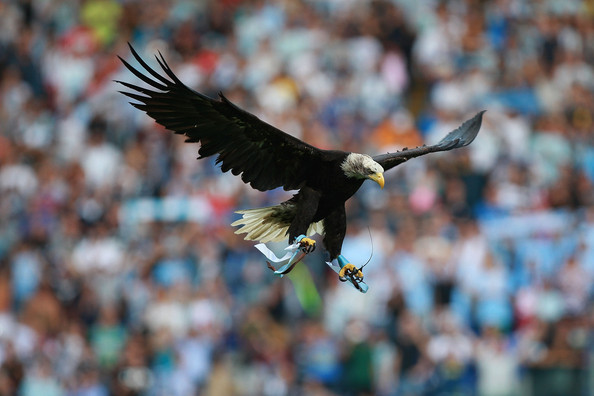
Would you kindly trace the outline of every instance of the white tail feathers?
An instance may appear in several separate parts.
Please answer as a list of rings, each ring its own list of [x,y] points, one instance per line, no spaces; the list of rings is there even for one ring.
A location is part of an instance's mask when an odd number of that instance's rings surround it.
[[[246,233],[245,240],[258,241],[262,243],[283,241],[288,237],[287,232],[290,224],[286,219],[287,216],[279,216],[279,212],[285,211],[288,209],[280,205],[276,206],[238,211],[236,213],[241,214],[242,218],[232,223],[231,226],[241,226],[234,234],[239,234]],[[307,232],[308,237],[316,233],[323,235],[323,226],[322,221],[310,225]]]

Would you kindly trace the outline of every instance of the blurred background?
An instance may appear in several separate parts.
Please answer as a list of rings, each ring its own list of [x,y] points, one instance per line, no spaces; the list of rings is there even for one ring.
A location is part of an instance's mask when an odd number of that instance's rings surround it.
[[[594,2],[574,0],[417,0],[163,1],[149,0],[3,0],[0,11],[0,394],[29,396],[178,395],[491,395],[594,395],[593,289],[594,263]],[[129,105],[113,79],[139,83],[115,55],[130,59],[129,40],[147,60],[160,50],[178,76],[190,86],[214,97],[220,89],[234,102],[282,129],[317,146],[375,154],[435,142],[478,110],[487,109],[480,135],[469,148],[415,159],[388,173],[385,191],[368,184],[348,203],[349,230],[342,253],[359,266],[373,254],[365,272],[370,291],[364,295],[344,284],[324,264],[323,248],[310,255],[288,278],[274,278],[260,254],[228,225],[238,217],[233,210],[273,205],[291,196],[285,191],[256,192],[214,166],[214,159],[195,161],[198,147],[156,125],[149,117]]]

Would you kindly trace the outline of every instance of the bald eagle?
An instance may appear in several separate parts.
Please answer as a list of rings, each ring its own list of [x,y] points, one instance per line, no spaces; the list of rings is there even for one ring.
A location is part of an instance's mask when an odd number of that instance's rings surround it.
[[[198,159],[217,155],[216,162],[224,173],[229,171],[257,190],[264,191],[282,187],[286,190],[299,190],[292,198],[275,206],[239,211],[243,217],[231,225],[240,227],[235,233],[245,233],[245,239],[264,243],[288,239],[290,244],[297,242],[305,253],[312,252],[316,242],[308,237],[317,232],[323,236],[323,243],[332,260],[338,259],[341,270],[339,274],[342,281],[349,275],[360,281],[364,275],[340,254],[346,231],[345,202],[369,179],[384,187],[384,172],[412,158],[435,152],[445,151],[466,146],[474,140],[480,128],[484,111],[478,113],[446,136],[438,144],[373,156],[337,150],[322,150],[289,135],[235,105],[219,92],[219,99],[213,99],[188,87],[179,80],[160,53],[155,58],[165,75],[160,74],[148,65],[130,45],[131,52],[145,73],[140,71],[119,56],[125,66],[149,87],[144,87],[121,81],[115,81],[134,92],[119,91],[136,101],[130,104],[146,113],[165,128],[187,137],[186,141],[200,143]]]

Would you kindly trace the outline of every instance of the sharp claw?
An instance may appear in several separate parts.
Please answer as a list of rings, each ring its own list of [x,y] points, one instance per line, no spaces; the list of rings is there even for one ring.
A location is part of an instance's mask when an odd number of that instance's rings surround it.
[[[315,240],[305,237],[298,241],[301,249],[304,252],[308,254],[313,252],[315,250],[316,244]]]
[[[349,281],[356,289],[362,293],[366,293],[369,288],[364,281],[364,275],[363,277],[362,267],[358,268],[352,264],[343,256],[339,255],[336,259],[337,259],[340,270],[336,269],[335,270],[338,274],[340,282],[344,282]]]
[[[341,269],[338,274],[341,281],[345,281],[350,279],[355,286],[357,286],[357,283],[362,282],[364,277],[362,271],[352,264],[347,262]]]
[[[339,277],[343,277],[346,278],[347,274],[348,271],[349,275],[351,273],[355,273],[355,271],[357,271],[356,267],[352,264],[350,263],[345,264],[340,270],[339,275]]]

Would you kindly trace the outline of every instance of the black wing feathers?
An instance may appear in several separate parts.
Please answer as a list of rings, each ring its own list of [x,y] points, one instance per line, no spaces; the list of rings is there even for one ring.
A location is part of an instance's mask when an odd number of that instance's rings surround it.
[[[221,164],[221,169],[225,172],[230,171],[235,175],[241,174],[242,180],[256,189],[263,191],[282,186],[287,190],[297,189],[303,186],[310,174],[314,173],[323,157],[322,151],[297,139],[262,121],[254,115],[237,107],[220,93],[217,101],[191,89],[181,82],[173,72],[161,54],[156,59],[166,76],[161,75],[147,64],[130,45],[133,56],[146,73],[142,72],[120,57],[121,61],[131,72],[149,87],[143,87],[120,81],[116,81],[134,92],[120,92],[136,101],[131,103],[135,107],[145,112],[158,123],[178,134],[185,134],[188,142],[200,142],[199,158],[218,155],[216,162]]]
[[[459,127],[448,134],[437,144],[430,146],[416,147],[418,148],[404,150],[397,152],[378,155],[372,158],[381,165],[386,170],[387,170],[408,160],[408,159],[424,155],[433,152],[446,151],[466,146],[472,142],[478,134],[482,121],[482,117],[485,111],[481,111],[472,118],[466,121]]]

